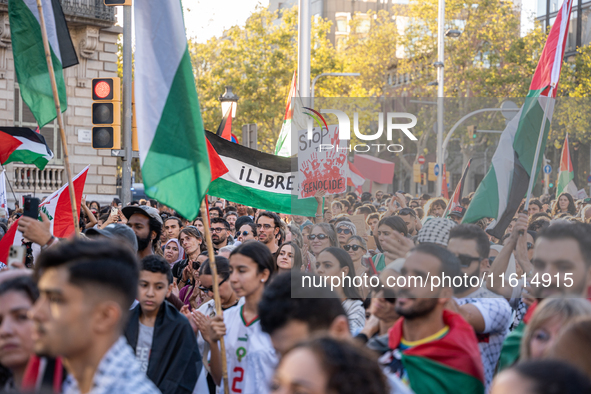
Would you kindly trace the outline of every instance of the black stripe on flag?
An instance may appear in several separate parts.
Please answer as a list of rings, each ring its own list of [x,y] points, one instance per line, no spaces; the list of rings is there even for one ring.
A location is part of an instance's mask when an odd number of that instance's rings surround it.
[[[260,168],[265,170],[283,173],[291,172],[293,168],[297,170],[297,158],[288,158],[272,155],[248,148],[236,143],[227,140],[218,136],[212,132],[206,131],[206,136],[213,147],[219,155],[232,158],[243,162],[249,165]],[[295,166],[292,167],[292,161]]]
[[[62,68],[64,69],[78,64],[79,63],[76,52],[71,39],[62,7],[59,0],[52,0],[52,6],[55,19],[56,30],[61,57]]]
[[[498,220],[494,228],[487,230],[488,233],[498,239],[501,239],[520,206],[524,197],[527,192],[530,177],[517,156],[517,152],[514,152],[514,168],[512,182],[508,198],[506,209]]]
[[[42,134],[37,133],[29,128],[21,127],[0,127],[0,133],[5,133],[10,135],[14,137],[20,137],[25,138],[33,142],[45,145],[48,153],[51,157],[53,154],[47,144],[45,139]]]

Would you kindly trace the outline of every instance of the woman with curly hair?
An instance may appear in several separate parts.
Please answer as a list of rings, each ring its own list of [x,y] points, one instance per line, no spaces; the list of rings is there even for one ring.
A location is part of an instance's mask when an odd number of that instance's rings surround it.
[[[554,219],[558,214],[567,213],[571,216],[575,216],[577,210],[572,195],[566,192],[562,192],[558,197],[557,201],[556,201],[552,210],[551,215]]]

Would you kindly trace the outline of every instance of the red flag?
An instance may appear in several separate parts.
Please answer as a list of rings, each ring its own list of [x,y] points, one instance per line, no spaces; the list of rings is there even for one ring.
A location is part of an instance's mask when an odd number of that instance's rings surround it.
[[[47,198],[40,206],[40,211],[46,214],[51,222],[51,231],[54,236],[60,238],[66,238],[73,234],[75,230],[72,214],[68,185],[67,183]],[[78,215],[80,214],[80,206],[89,166],[73,178],[73,183],[75,191],[75,197]]]
[[[21,240],[23,236],[17,231],[19,219],[14,222],[0,241],[0,262],[7,263],[10,247],[16,244],[17,246],[22,244]],[[21,235],[18,237],[16,236],[17,232]],[[17,243],[14,239],[18,239]]]
[[[447,183],[446,166],[447,165],[443,164],[442,183],[442,196],[446,198],[446,199],[449,198],[448,191]]]
[[[231,133],[232,125],[232,106],[230,106],[228,110],[224,116],[219,126],[216,134],[227,140],[232,140],[232,131]]]

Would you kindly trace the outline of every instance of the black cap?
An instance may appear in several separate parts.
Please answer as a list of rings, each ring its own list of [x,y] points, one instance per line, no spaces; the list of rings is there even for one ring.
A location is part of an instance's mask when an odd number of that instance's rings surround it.
[[[163,226],[163,221],[160,215],[158,209],[150,207],[146,205],[134,205],[132,206],[128,206],[122,209],[122,212],[127,219],[128,219],[134,214],[138,213],[143,215],[149,218],[153,218],[157,220]]]
[[[118,223],[112,223],[102,229],[94,228],[86,229],[85,234],[90,238],[98,236],[98,235],[113,239],[124,239],[137,253],[138,247],[137,238],[133,230],[129,227],[125,225]]]
[[[466,210],[464,207],[460,206],[457,206],[453,208],[449,214],[451,216],[456,216],[462,218],[463,218],[464,215]]]

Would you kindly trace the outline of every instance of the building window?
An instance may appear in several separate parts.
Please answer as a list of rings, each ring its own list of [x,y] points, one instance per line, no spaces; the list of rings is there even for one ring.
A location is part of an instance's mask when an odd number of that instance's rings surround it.
[[[14,121],[14,126],[19,127],[27,127],[34,130],[37,128],[37,123],[32,113],[27,105],[23,101],[18,86],[15,82],[14,98],[15,102]],[[63,164],[63,159],[61,141],[59,134],[59,128],[56,119],[54,121],[46,125],[40,130],[40,134],[45,138],[47,144],[54,154],[54,157],[49,164]]]
[[[561,6],[563,2],[563,0],[550,0],[550,8],[549,13],[557,12]]]
[[[571,11],[569,27],[566,44],[565,48],[565,52],[571,52],[576,50],[576,41],[577,33],[576,35],[577,27],[577,16],[578,14],[576,10]]]
[[[591,8],[587,8],[582,11],[582,23],[581,42],[581,46],[583,46],[587,45],[591,43]]]
[[[546,15],[546,12],[547,0],[537,0],[537,15],[538,17]]]
[[[346,33],[348,28],[347,19],[344,17],[338,17],[336,21],[336,31],[340,33]]]
[[[371,23],[372,22],[368,19],[361,19],[358,23],[356,27],[356,33],[363,34],[368,33],[370,29]]]

